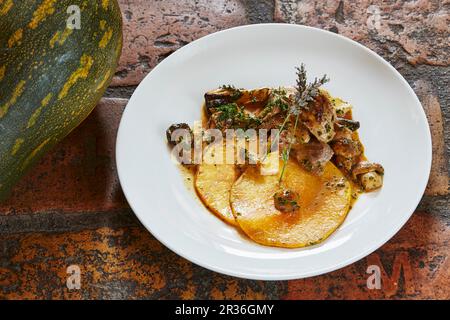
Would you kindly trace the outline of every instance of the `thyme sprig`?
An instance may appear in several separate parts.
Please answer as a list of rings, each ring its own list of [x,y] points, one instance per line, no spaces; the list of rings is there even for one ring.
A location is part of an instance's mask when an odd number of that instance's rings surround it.
[[[271,141],[275,141],[276,144],[279,144],[279,138],[281,134],[285,129],[287,123],[289,119],[290,114],[288,114],[288,115],[284,120],[282,124],[279,128],[273,140]],[[269,153],[266,153],[262,159],[261,162],[264,162],[267,157]],[[272,145],[271,148],[272,150]]]
[[[295,137],[296,132],[301,111],[309,106],[307,105],[314,100],[318,96],[319,92],[319,88],[326,83],[330,81],[325,74],[321,79],[316,78],[312,83],[307,83],[307,72],[303,63],[298,67],[296,68],[297,72],[296,88],[295,101],[294,103],[288,111],[284,122],[281,129],[283,129],[291,115],[295,115],[296,117],[295,123],[292,135]],[[292,147],[293,139],[288,139],[288,146],[282,151],[282,155],[283,165],[279,180],[280,185],[284,176]]]
[[[289,160],[290,154],[292,147],[292,141],[289,141],[289,143],[288,148],[285,148],[282,153],[282,157],[283,163],[282,170],[280,175],[279,182],[281,184],[286,168],[288,160]],[[298,113],[296,116],[296,118],[294,126],[294,134],[295,134],[298,124],[300,114]]]
[[[303,62],[300,67],[297,67],[297,88],[296,86],[297,92],[295,97],[296,102],[293,106],[293,110],[294,114],[301,112],[301,108],[306,108],[310,102],[312,102],[316,98],[319,93],[319,88],[326,83],[330,81],[325,74],[321,79],[316,78],[313,82],[308,84],[306,80],[306,71]]]

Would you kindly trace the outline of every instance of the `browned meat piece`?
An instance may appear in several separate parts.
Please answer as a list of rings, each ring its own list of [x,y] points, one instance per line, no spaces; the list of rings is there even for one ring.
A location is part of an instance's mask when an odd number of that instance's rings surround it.
[[[309,131],[303,124],[299,123],[297,124],[297,128],[294,133],[294,123],[292,123],[296,121],[291,118],[283,131],[280,135],[280,146],[284,146],[288,147],[292,143],[292,148],[296,148],[297,145],[302,144],[306,144],[310,142],[311,138]]]
[[[305,144],[310,142],[311,138],[309,131],[302,123],[300,123],[297,125],[297,129],[293,138],[293,144],[297,144],[302,143],[300,144]]]
[[[334,125],[336,118],[335,110],[330,101],[328,96],[324,93],[320,93],[316,98],[300,111],[300,118],[303,123],[318,140],[324,143],[330,142],[335,136]]]
[[[306,170],[319,175],[323,173],[324,167],[327,162],[330,161],[333,156],[333,151],[329,145],[321,142],[314,139],[308,143],[304,144],[297,144],[292,146],[292,150],[295,157],[301,166]]]
[[[287,116],[283,113],[275,113],[277,114],[272,114],[265,117],[264,118],[259,126],[260,129],[267,129],[267,130],[280,128],[284,121],[286,117]]]
[[[271,90],[267,103],[264,108],[257,115],[261,120],[261,124],[260,128],[269,129],[279,128],[282,124],[286,117],[286,113],[292,104],[294,100],[290,97],[291,93],[291,88],[280,88]]]
[[[359,181],[363,187],[365,191],[369,192],[377,189],[381,187],[383,183],[384,168],[379,164],[366,161],[362,161],[355,165],[352,171],[352,176],[355,181]]]

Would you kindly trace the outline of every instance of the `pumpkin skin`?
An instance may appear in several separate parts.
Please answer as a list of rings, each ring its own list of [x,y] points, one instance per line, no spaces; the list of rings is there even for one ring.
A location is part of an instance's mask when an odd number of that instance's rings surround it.
[[[6,199],[15,184],[42,156],[80,124],[91,112],[104,93],[114,75],[122,48],[122,17],[117,0],[88,1],[84,0],[8,0],[0,2],[0,201]],[[81,29],[71,29],[67,27],[67,21],[73,12],[68,12],[68,8],[74,5],[80,7]]]

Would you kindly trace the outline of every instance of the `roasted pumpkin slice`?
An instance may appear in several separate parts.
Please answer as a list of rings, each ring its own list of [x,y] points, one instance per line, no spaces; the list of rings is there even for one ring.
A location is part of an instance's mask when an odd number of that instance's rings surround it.
[[[324,172],[321,176],[311,174],[301,168],[295,160],[288,160],[283,181],[279,185],[279,175],[262,176],[257,167],[249,167],[241,176],[232,187],[230,199],[233,212],[240,227],[250,238],[259,243],[264,245],[291,248],[303,247],[319,243],[324,240],[339,227],[344,220],[350,208],[351,196],[351,188],[349,182],[337,168],[330,162],[326,164]],[[275,205],[275,197],[281,190],[287,190],[298,195],[298,200],[293,211],[285,212],[279,211]]]
[[[238,172],[236,169],[234,164],[224,164],[219,161],[216,161],[220,163],[211,163],[211,161],[203,161],[198,167],[195,178],[195,190],[206,207],[220,218],[232,225],[237,225],[230,206],[230,191],[232,186],[238,177]],[[204,160],[207,156],[210,159],[214,157],[213,148],[206,148],[205,153]]]

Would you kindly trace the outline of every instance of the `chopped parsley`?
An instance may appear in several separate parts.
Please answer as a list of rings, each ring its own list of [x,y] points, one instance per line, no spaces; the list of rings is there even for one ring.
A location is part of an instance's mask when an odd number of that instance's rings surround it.
[[[261,124],[261,120],[246,113],[245,114],[244,108],[239,106],[235,103],[228,103],[230,104],[225,104],[215,108],[215,112],[218,112],[217,119],[218,123],[217,124],[219,128],[227,127],[234,127],[241,126],[247,128],[254,128]]]

